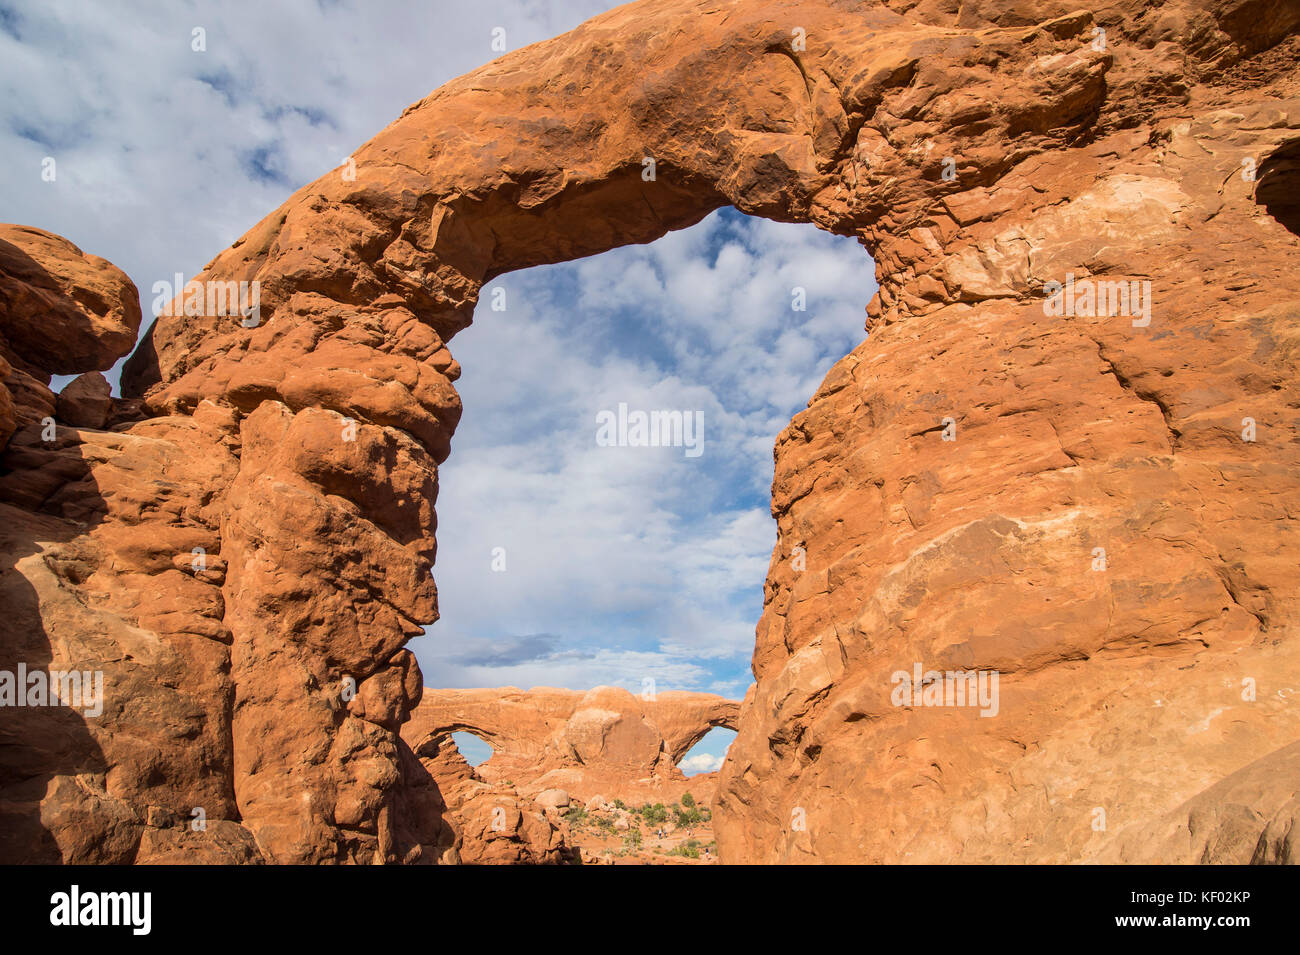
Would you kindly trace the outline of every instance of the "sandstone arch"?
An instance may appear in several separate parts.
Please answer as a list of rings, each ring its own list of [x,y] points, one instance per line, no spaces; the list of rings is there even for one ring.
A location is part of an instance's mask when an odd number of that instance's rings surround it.
[[[526,691],[510,687],[489,689],[427,690],[401,735],[417,754],[425,742],[458,731],[472,732],[493,746],[492,766],[495,777],[512,779],[524,793],[535,793],[557,781],[556,771],[571,771],[564,778],[577,796],[584,799],[600,793],[619,795],[610,785],[656,778],[682,778],[676,767],[682,756],[715,725],[736,729],[739,703],[711,694],[667,690],[647,700],[618,687],[598,687],[587,692],[535,686]]]
[[[666,740],[665,751],[674,765],[678,765],[694,746],[705,738],[712,729],[720,728],[734,731],[738,730],[738,705],[734,711],[715,716],[705,725],[697,725],[693,728],[675,736],[670,740]]]
[[[412,758],[395,731],[421,695],[419,672],[403,643],[435,618],[433,497],[460,408],[448,340],[468,322],[481,283],[502,272],[653,239],[722,205],[860,237],[879,262],[880,293],[867,310],[872,339],[841,361],[778,442],[772,507],[779,525],[753,663],[756,676],[721,783],[716,821],[723,860],[1061,861],[1087,858],[1141,834],[1148,822],[1297,736],[1297,717],[1281,703],[1246,704],[1235,693],[1242,676],[1296,685],[1296,484],[1294,338],[1295,238],[1257,207],[1239,161],[1295,137],[1295,8],[1236,0],[1174,0],[1156,12],[1133,0],[1076,13],[1068,3],[932,2],[737,4],[652,0],[611,11],[563,37],[513,53],[432,93],[356,153],[356,180],[332,173],[299,191],[198,276],[262,283],[261,325],[205,314],[159,320],[130,363],[124,384],[142,403],[128,434],[131,454],[171,444],[234,475],[191,478],[194,503],[171,513],[112,514],[101,527],[106,575],[132,526],[139,570],[95,610],[125,621],[192,537],[221,557],[200,595],[149,624],[164,645],[204,641],[228,670],[234,700],[208,713],[225,754],[196,771],[227,778],[238,810],[229,812],[269,860],[412,859],[433,839],[407,805]],[[914,662],[1003,673],[1001,717],[890,706],[889,674]],[[1068,274],[1150,280],[1160,316],[1153,332],[1089,315],[1048,321],[1041,289]],[[187,811],[199,781],[172,779],[169,812]],[[120,780],[114,798],[143,818],[138,789]],[[1274,441],[1239,441],[1242,419],[1255,420]],[[1088,811],[1110,805],[1111,830],[1090,829]],[[937,442],[943,418],[959,426],[950,448]],[[1104,576],[1088,569],[1098,547],[1111,558]],[[788,826],[792,807],[806,810],[807,829]],[[1233,289],[1230,301],[1214,293],[1205,276]],[[646,156],[656,159],[655,181],[640,178]],[[806,31],[807,49],[791,48],[792,28]]]

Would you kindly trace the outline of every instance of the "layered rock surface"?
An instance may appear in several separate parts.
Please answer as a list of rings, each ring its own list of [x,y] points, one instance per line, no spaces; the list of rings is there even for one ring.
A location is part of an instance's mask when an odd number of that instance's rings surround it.
[[[105,714],[92,720],[64,707],[4,714],[4,860],[432,861],[445,852],[436,782],[397,730],[420,701],[422,678],[404,643],[436,618],[433,498],[460,409],[448,340],[468,323],[482,283],[504,272],[654,239],[721,206],[859,237],[876,258],[881,292],[868,308],[869,339],[844,358],[777,442],[773,504],[778,530],[754,656],[755,678],[719,788],[714,821],[723,861],[1052,861],[1203,858],[1188,819],[1222,819],[1213,859],[1280,859],[1289,796],[1256,785],[1251,767],[1297,740],[1297,461],[1295,160],[1300,138],[1296,5],[1258,0],[1115,0],[1084,11],[1062,2],[708,3],[653,0],[616,9],[557,39],[510,54],[432,93],[354,154],[356,177],[340,169],[305,187],[206,267],[198,282],[260,282],[259,320],[180,307],[154,325],[127,367],[124,400],[104,406],[89,380],[58,411],[48,376],[103,370],[129,346],[139,318],[126,277],[45,232],[10,226],[0,235],[1,435],[6,667],[60,665],[105,673]],[[1000,674],[997,716],[969,707],[894,706],[892,674],[914,667]],[[1072,279],[1150,281],[1149,314],[1047,314],[1044,290]]]
[[[616,799],[635,806],[647,802],[675,803],[687,790],[707,801],[714,792],[714,773],[687,778],[676,765],[714,726],[735,729],[739,703],[711,694],[669,691],[644,698],[620,688],[604,686],[585,692],[546,687],[440,690],[425,688],[420,703],[400,732],[446,798],[447,845],[463,863],[524,863],[577,861],[572,837],[562,815],[571,806],[601,806]],[[450,734],[468,731],[491,746],[492,757],[473,768],[464,760]]]
[[[1214,851],[1192,850],[1197,838],[1157,840],[1167,818],[1210,818],[1236,772],[1297,738],[1296,582],[1288,567],[1297,546],[1296,237],[1255,200],[1251,169],[1264,170],[1297,140],[1294,11],[1258,7],[1248,31],[1224,3],[1135,17],[1122,30],[1109,23],[1107,50],[1032,56],[1036,35],[1071,35],[1089,21],[1076,17],[1021,34],[1022,95],[997,94],[969,118],[980,127],[1022,107],[976,185],[889,213],[909,221],[876,247],[883,288],[870,313],[870,339],[839,363],[777,443],[773,503],[778,529],[754,658],[757,679],[722,778],[716,827],[723,858],[768,861],[1062,862],[1106,858],[1169,862],[1277,859],[1276,834],[1300,779],[1283,759],[1275,792],[1252,802]],[[996,716],[975,707],[896,705],[894,673],[996,671],[1000,675]],[[1045,283],[1080,281],[1149,281],[1149,309],[1114,315],[1045,315]],[[920,101],[941,112],[949,77],[921,74],[866,127],[901,145]],[[929,135],[912,141],[921,153],[957,156],[958,184],[977,146],[968,137],[928,151]],[[1033,131],[1062,135],[1072,148],[1011,160]],[[1035,77],[1051,77],[1079,98],[1035,106]],[[1214,23],[1234,42],[1205,47]]]
[[[492,758],[476,767],[478,775],[489,781],[509,781],[524,795],[534,796],[546,790],[558,789],[583,802],[596,797],[660,797],[680,789],[686,778],[676,764],[714,727],[736,728],[739,703],[711,694],[667,690],[647,699],[619,688],[604,686],[586,692],[545,687],[450,690],[425,690],[420,704],[402,730],[402,736],[417,753],[425,742],[459,731],[475,734],[493,748]]]
[[[424,769],[433,781],[441,800],[439,811],[442,824],[437,837],[437,859],[445,864],[570,864],[580,862],[579,854],[570,841],[569,828],[563,816],[564,806],[544,805],[530,795],[522,794],[512,783],[486,780],[467,762],[448,733],[405,735]]]
[[[0,475],[1,672],[67,670],[88,678],[58,705],[49,697],[7,701],[0,724],[0,857],[9,862],[253,861],[261,858],[252,838],[236,821],[228,719],[231,696],[228,636],[222,622],[219,513],[212,496],[238,472],[238,458],[221,442],[220,415],[165,416],[105,430],[110,419],[133,414],[131,403],[109,400],[98,373],[130,348],[140,321],[137,289],[122,272],[57,237],[34,229],[0,226],[0,346],[8,370],[3,384],[16,412]],[[49,387],[51,373],[84,373],[57,398]],[[213,556],[202,571],[192,569],[195,547]]]

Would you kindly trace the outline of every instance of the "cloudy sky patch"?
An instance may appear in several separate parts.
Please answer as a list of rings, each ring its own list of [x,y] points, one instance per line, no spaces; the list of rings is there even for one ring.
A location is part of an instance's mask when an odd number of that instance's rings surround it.
[[[726,209],[650,245],[625,247],[588,259],[504,276],[485,287],[473,324],[452,345],[466,372],[458,383],[466,410],[441,477],[438,580],[443,618],[411,645],[435,686],[617,684],[639,692],[649,679],[660,689],[699,689],[740,696],[750,681],[749,662],[775,530],[769,511],[773,439],[816,389],[831,365],[862,339],[863,309],[875,289],[872,261],[855,241],[825,234],[811,226],[767,222]],[[702,454],[692,458],[676,447],[602,447],[597,443],[598,416],[623,404],[630,410],[678,412],[702,422]],[[485,666],[486,651],[467,664],[466,647],[504,645],[536,631],[555,636],[548,655]],[[794,289],[804,289],[807,309],[796,311]],[[491,309],[497,288],[504,290],[504,311]]]
[[[743,694],[775,527],[767,511],[773,438],[810,396],[832,363],[861,340],[864,306],[874,292],[873,265],[857,243],[802,226],[764,222],[723,209],[687,231],[585,260],[504,276],[487,286],[473,326],[451,344],[466,373],[458,384],[467,410],[441,478],[438,581],[444,618],[413,644],[430,686],[548,685],[582,689],[601,683]],[[0,186],[0,219],[48,228],[124,269],[142,291],[148,316],[154,282],[193,274],[300,187],[328,171],[433,88],[494,58],[493,30],[504,27],[509,49],[555,36],[614,4],[598,0],[454,3],[342,2],[34,3],[0,2],[0,152],[7,160]],[[688,458],[681,448],[600,447],[595,440],[597,415],[620,405],[691,412],[702,422],[703,454]],[[807,311],[790,309],[795,286],[807,289]],[[491,289],[505,290],[507,310],[490,311]],[[493,548],[503,548],[505,570],[492,570]],[[46,159],[56,161],[55,182],[40,176]]]

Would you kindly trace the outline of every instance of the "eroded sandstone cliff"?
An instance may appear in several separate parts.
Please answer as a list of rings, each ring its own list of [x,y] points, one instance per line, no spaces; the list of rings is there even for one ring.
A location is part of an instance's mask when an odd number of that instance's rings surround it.
[[[1293,802],[1273,792],[1243,815],[1205,805],[1259,790],[1234,774],[1265,764],[1294,775],[1297,539],[1295,154],[1300,137],[1296,64],[1300,7],[1280,0],[1113,0],[1082,11],[1057,0],[722,3],[650,0],[614,10],[557,39],[512,53],[432,93],[354,154],[355,178],[338,170],[303,188],[207,267],[198,282],[260,282],[260,315],[178,313],[158,319],[127,366],[126,399],[104,407],[91,379],[72,395],[51,440],[44,423],[58,414],[48,375],[103,369],[129,346],[138,319],[126,278],[33,230],[5,231],[1,434],[9,435],[1,481],[7,661],[104,671],[105,715],[28,711],[4,725],[4,858],[82,860],[428,861],[439,853],[438,803],[426,771],[396,730],[420,700],[422,678],[404,643],[436,618],[434,496],[460,410],[448,340],[468,323],[482,283],[503,272],[651,240],[723,206],[859,237],[876,258],[881,291],[868,310],[869,339],[842,360],[777,442],[773,504],[778,530],[754,656],[755,679],[718,792],[715,824],[724,861],[1068,861],[1107,857],[1177,861],[1249,856],[1287,861]],[[895,706],[893,674],[914,667],[1000,674],[997,716],[969,707]],[[1075,282],[1138,282],[1119,315],[1082,307]],[[55,303],[67,343],[52,355],[30,336],[34,312]],[[1044,308],[1053,282],[1071,287],[1070,308]]]
[[[571,805],[603,805],[617,799],[632,805],[658,802],[675,803],[688,791],[707,800],[713,795],[714,774],[688,779],[676,765],[714,726],[735,728],[739,704],[713,694],[667,691],[646,699],[619,688],[604,686],[585,692],[546,687],[439,690],[425,688],[421,701],[400,733],[430,775],[446,803],[442,858],[452,849],[459,861],[471,863],[565,863],[577,859],[562,813]],[[491,759],[471,769],[450,736],[457,731],[472,733],[492,747]]]

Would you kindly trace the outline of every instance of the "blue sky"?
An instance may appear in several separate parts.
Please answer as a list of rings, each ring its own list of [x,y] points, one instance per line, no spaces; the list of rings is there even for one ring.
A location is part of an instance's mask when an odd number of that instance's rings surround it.
[[[832,363],[862,339],[863,306],[875,291],[872,262],[856,243],[803,226],[770,223],[721,210],[689,230],[582,261],[503,276],[487,286],[473,326],[451,344],[465,371],[458,385],[467,410],[441,478],[438,581],[444,618],[413,645],[430,686],[550,685],[583,688],[602,684],[743,694],[774,526],[767,512],[773,438],[810,395]],[[192,275],[298,187],[325,173],[429,90],[493,58],[492,32],[501,26],[511,49],[561,33],[613,4],[592,0],[454,3],[354,2],[101,3],[0,1],[0,219],[48,228],[125,269],[141,290],[147,315],[154,281]],[[686,411],[703,416],[703,454],[689,459],[680,448],[598,447],[595,416],[623,402],[633,409]],[[495,288],[505,289],[506,311],[494,313],[487,304]],[[807,289],[807,311],[790,308],[794,286]],[[40,179],[46,156],[58,163],[55,182]],[[506,571],[491,570],[494,547],[504,548]],[[196,29],[203,31],[205,50],[193,50]]]
[[[453,350],[465,369],[458,385],[466,410],[440,481],[438,581],[443,618],[412,645],[430,682],[441,686],[618,684],[639,693],[650,679],[657,690],[697,688],[739,697],[750,682],[749,661],[775,529],[769,511],[773,438],[810,397],[830,365],[862,339],[863,306],[875,288],[870,260],[856,242],[821,233],[812,226],[767,222],[726,209],[650,245],[625,247],[589,259],[505,275],[485,288],[472,326],[454,340]],[[704,440],[697,458],[680,448],[602,447],[597,442],[597,415],[619,407],[698,414]],[[792,308],[795,287],[806,290],[806,311]],[[490,308],[496,288],[504,289],[504,312]]]

